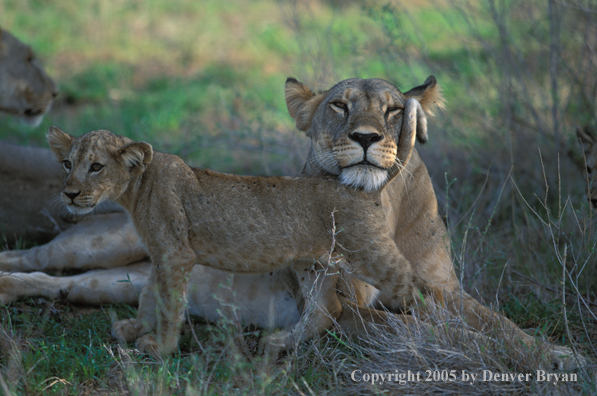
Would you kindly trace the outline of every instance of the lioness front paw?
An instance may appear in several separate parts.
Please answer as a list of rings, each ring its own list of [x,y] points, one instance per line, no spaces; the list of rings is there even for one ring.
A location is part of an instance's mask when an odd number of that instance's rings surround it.
[[[16,284],[15,279],[10,274],[6,273],[2,273],[0,276],[0,305],[6,305],[17,300],[19,296],[14,291],[16,287],[22,287],[22,281],[21,284]]]
[[[291,333],[287,331],[282,331],[270,334],[266,336],[261,338],[259,345],[259,350],[264,356],[268,360],[275,359],[279,356],[281,352],[290,349],[293,345],[293,338]]]
[[[570,348],[562,346],[551,346],[550,351],[552,355],[552,365],[554,369],[567,371],[586,366],[589,364],[588,360],[584,357],[577,354],[576,358],[573,352]]]
[[[136,341],[136,347],[140,352],[149,354],[150,355],[157,360],[161,360],[162,359],[161,355],[159,351],[158,344],[155,338],[152,334],[147,334],[138,338]]]
[[[113,337],[122,342],[126,343],[131,342],[135,340],[139,337],[139,329],[140,327],[137,319],[126,319],[124,320],[117,321],[112,324],[111,332]]]

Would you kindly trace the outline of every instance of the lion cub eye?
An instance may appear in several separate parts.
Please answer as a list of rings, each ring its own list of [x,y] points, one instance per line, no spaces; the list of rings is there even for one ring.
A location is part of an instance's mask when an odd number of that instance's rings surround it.
[[[89,173],[90,172],[96,172],[100,171],[103,167],[103,165],[98,163],[93,163],[90,167]]]
[[[347,113],[348,111],[348,107],[345,103],[338,101],[333,101],[335,102],[331,102],[330,105],[334,111],[339,112]]]
[[[71,162],[67,160],[64,160],[63,163],[63,165],[66,170],[70,170],[72,166]]]

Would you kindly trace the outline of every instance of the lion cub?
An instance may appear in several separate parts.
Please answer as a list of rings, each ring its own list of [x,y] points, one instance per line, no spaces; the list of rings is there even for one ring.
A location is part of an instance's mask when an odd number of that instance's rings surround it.
[[[289,265],[291,259],[317,259],[328,254],[334,237],[331,232],[333,212],[338,233],[334,236],[340,252],[353,274],[409,306],[425,285],[393,243],[381,204],[379,191],[367,192],[342,185],[333,178],[317,177],[258,177],[238,176],[189,167],[177,156],[153,151],[150,144],[131,140],[104,130],[93,131],[76,138],[52,126],[47,136],[51,149],[62,164],[64,175],[64,183],[61,200],[73,214],[88,213],[105,199],[113,199],[128,211],[138,234],[149,252],[154,265],[147,285],[141,293],[137,319],[114,322],[112,332],[117,339],[129,341],[136,339],[138,349],[157,357],[171,353],[177,346],[187,283],[193,265],[197,263],[224,270],[249,273],[269,272]],[[402,130],[396,162],[388,179],[395,177],[410,158],[414,145],[418,102],[414,101],[405,110],[405,124],[410,125]],[[341,307],[327,307],[330,312]]]

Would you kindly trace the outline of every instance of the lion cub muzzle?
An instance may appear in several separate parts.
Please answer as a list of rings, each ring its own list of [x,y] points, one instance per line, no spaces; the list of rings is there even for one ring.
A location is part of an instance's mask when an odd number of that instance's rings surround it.
[[[87,194],[82,194],[81,190],[70,190],[66,189],[62,191],[61,196],[62,203],[64,204],[71,213],[79,215],[86,214],[92,211],[96,207],[96,202],[93,195]]]

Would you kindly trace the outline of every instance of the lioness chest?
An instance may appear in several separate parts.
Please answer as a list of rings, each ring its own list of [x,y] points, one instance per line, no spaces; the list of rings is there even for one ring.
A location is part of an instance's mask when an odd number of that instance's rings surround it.
[[[147,230],[141,238],[160,243],[160,235],[173,234],[182,242],[187,240],[201,264],[236,272],[264,272],[283,267],[290,261],[301,258],[320,258],[331,250],[333,237],[351,245],[349,239],[358,239],[359,230],[368,229],[368,223],[383,221],[384,215],[380,202],[379,194],[362,192],[342,185],[334,180],[317,177],[256,177],[229,175],[208,170],[190,168],[177,157],[156,152],[156,157],[146,171],[138,193],[142,196],[137,200],[148,204],[134,208],[137,230]],[[336,236],[332,231],[335,226]]]

